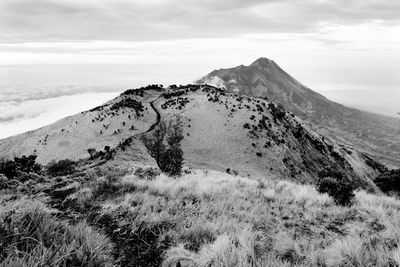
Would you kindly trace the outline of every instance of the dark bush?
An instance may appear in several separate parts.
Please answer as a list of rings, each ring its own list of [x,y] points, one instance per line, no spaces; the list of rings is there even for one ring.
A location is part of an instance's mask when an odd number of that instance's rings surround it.
[[[29,173],[33,172],[34,173],[39,173],[41,170],[41,165],[39,165],[36,161],[37,156],[36,155],[32,155],[28,156],[23,155],[22,157],[15,157],[14,160],[18,167],[18,170],[24,172]]]
[[[326,193],[333,198],[335,204],[343,206],[350,206],[354,198],[354,191],[355,187],[354,184],[341,173],[337,171],[330,169],[326,169],[320,173],[321,177],[317,185],[317,191],[321,193]]]
[[[116,103],[115,103],[111,106],[111,110],[118,110],[121,108],[130,108],[135,110],[137,116],[140,116],[142,111],[144,111],[144,107],[140,101],[137,101],[131,98],[125,98],[127,99],[122,99],[122,100]]]
[[[273,114],[274,120],[277,120],[281,121],[285,118],[286,114],[284,107],[280,104],[276,106],[275,104],[269,102],[268,107],[270,109],[272,116]]]
[[[97,150],[94,148],[91,148],[87,149],[88,154],[89,152],[90,158],[90,159],[94,159],[98,154]]]
[[[14,160],[0,160],[0,173],[5,175],[8,179],[15,178],[21,172],[29,173],[33,173],[40,174],[42,169],[42,166],[35,161],[37,157],[36,155],[25,156],[25,155],[21,157],[15,157]]]
[[[17,166],[15,162],[10,160],[2,160],[0,163],[0,173],[5,175],[6,177],[10,179],[15,177],[17,174]]]
[[[66,160],[61,160],[57,162],[53,160],[47,166],[47,173],[52,176],[59,176],[71,174],[75,172],[76,166],[76,162],[73,161],[68,159],[64,159]]]

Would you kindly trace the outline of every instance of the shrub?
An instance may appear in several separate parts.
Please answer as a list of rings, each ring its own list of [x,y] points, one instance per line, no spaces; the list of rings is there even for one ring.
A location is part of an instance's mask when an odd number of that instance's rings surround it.
[[[68,159],[64,159],[66,160],[61,160],[57,162],[53,160],[47,166],[47,171],[49,175],[54,176],[59,176],[71,174],[75,172],[75,168],[76,162],[73,161]]]
[[[94,159],[98,154],[97,150],[94,148],[91,148],[87,149],[87,153],[88,152],[90,156],[90,159]]]
[[[15,178],[20,172],[41,174],[42,166],[36,162],[37,155],[33,155],[27,156],[23,155],[22,157],[15,157],[13,161],[4,159],[0,160],[0,173],[3,174],[8,178]]]
[[[41,169],[41,167],[36,161],[37,156],[36,155],[32,155],[28,156],[23,155],[22,157],[15,157],[14,160],[18,167],[18,170],[23,172],[30,173],[40,173]]]
[[[347,206],[351,205],[354,198],[354,192],[355,186],[342,174],[336,171],[329,170],[325,170],[321,172],[322,176],[317,185],[318,192],[322,193],[326,193],[333,198],[335,204],[343,206]]]
[[[155,159],[157,164],[161,171],[171,176],[180,174],[182,169],[183,161],[183,152],[181,148],[181,142],[184,138],[182,130],[180,118],[174,119],[176,120],[171,120],[168,126],[162,121],[155,130],[151,137],[145,136],[142,139],[145,145],[151,156]],[[165,144],[165,140],[168,145]]]
[[[10,160],[2,160],[0,163],[0,173],[5,175],[6,177],[10,179],[15,177],[17,174],[17,166],[15,162]]]
[[[278,120],[281,121],[285,118],[286,114],[284,107],[280,104],[277,105],[277,106],[273,103],[269,103],[268,106],[274,118],[274,121]]]

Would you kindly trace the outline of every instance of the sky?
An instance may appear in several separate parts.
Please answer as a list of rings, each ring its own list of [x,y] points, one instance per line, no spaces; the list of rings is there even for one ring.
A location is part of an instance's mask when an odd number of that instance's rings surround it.
[[[303,84],[335,101],[357,108],[396,117],[400,106],[400,0],[218,0],[84,0],[0,0],[0,138],[43,126],[65,116],[93,107],[126,89],[153,83],[182,84],[193,82],[215,69],[233,67],[242,64],[248,65],[260,57],[270,58]]]

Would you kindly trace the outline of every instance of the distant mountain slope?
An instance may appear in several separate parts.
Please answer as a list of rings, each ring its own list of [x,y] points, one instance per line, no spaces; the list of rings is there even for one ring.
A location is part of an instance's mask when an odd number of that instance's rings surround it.
[[[347,107],[332,101],[308,88],[296,80],[279,67],[275,62],[266,58],[261,58],[248,66],[239,66],[234,68],[215,70],[201,79],[197,83],[206,83],[213,84],[216,80],[219,86],[225,87],[228,92],[234,92],[252,96],[266,97],[271,100],[282,105],[288,110],[303,119],[310,121],[318,126],[323,133],[347,145],[354,146],[363,151],[390,165],[400,165],[400,120],[370,113]]]

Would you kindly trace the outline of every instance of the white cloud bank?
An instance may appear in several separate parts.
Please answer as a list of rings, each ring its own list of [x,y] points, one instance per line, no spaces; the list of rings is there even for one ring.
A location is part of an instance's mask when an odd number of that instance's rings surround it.
[[[0,106],[0,138],[4,138],[13,135],[36,129],[54,122],[61,118],[95,107],[117,96],[119,93],[84,93],[80,94],[35,100],[29,100],[17,103],[15,102],[3,102]]]

